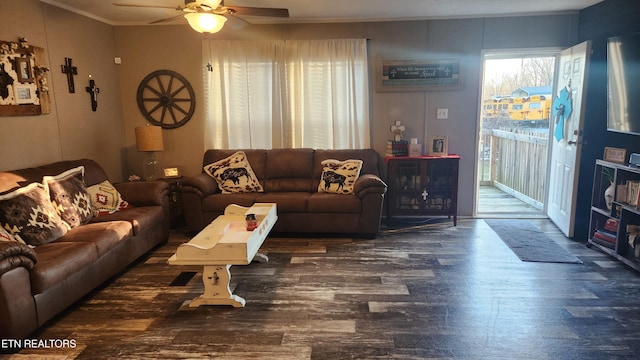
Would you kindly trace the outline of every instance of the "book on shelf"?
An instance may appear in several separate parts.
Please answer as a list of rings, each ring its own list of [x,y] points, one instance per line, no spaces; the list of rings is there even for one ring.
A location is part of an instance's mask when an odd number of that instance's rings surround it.
[[[591,242],[595,243],[608,248],[611,249],[615,249],[615,243],[607,242],[609,241],[604,240],[594,237],[592,237]]]
[[[626,190],[627,197],[626,201],[629,205],[634,206],[638,206],[638,198],[640,195],[640,180],[629,180],[626,182],[627,188],[627,192]]]
[[[617,185],[616,190],[616,197],[615,201],[622,203],[627,202],[627,185],[625,184],[620,184],[622,185]]]
[[[385,155],[388,156],[408,156],[408,152],[409,142],[405,140],[388,140],[387,143]]]
[[[594,238],[602,240],[615,245],[617,236],[616,234],[602,229],[599,229],[594,232]]]
[[[604,225],[604,229],[608,231],[613,233],[617,233],[618,229],[618,220],[614,219],[607,219]]]

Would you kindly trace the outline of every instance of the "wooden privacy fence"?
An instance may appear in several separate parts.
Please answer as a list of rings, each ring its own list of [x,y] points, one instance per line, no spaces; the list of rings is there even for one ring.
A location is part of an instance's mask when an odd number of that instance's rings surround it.
[[[546,172],[548,155],[548,131],[535,131],[531,129],[516,129],[508,131],[495,129],[491,131],[490,142],[491,160],[490,177],[492,185],[542,210],[544,204]]]

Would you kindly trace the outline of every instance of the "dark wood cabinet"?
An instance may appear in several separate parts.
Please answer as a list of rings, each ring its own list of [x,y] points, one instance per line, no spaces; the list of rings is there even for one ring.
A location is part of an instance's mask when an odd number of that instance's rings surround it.
[[[627,165],[614,163],[598,159],[595,166],[593,188],[591,204],[590,227],[588,246],[597,248],[636,270],[640,271],[640,213],[640,168]]]
[[[445,216],[452,217],[454,226],[457,225],[457,207],[459,163],[460,157],[456,155],[440,157],[386,157],[388,173],[387,220],[391,222],[394,217],[430,217]]]
[[[184,217],[182,203],[179,189],[181,185],[181,182],[184,177],[167,177],[159,179],[169,184],[169,192],[170,214],[170,223],[171,228],[178,228],[184,226]]]

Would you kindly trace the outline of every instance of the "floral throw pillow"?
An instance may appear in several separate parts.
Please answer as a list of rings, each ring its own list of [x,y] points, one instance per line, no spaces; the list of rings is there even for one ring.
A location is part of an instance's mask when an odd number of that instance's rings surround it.
[[[351,159],[343,161],[332,159],[328,159],[321,162],[323,170],[318,188],[318,192],[334,193],[339,194],[353,194],[354,185],[360,173],[363,162],[360,160]]]
[[[114,213],[124,209],[130,208],[131,206],[128,202],[123,199],[121,195],[113,185],[107,180],[87,188],[90,199],[91,205],[94,210],[94,215],[99,216]]]
[[[264,191],[253,171],[243,151],[239,151],[226,158],[215,162],[204,167],[204,171],[209,175],[215,179],[222,193],[239,193],[262,192]]]
[[[63,236],[69,229],[68,225],[61,219],[53,205],[51,203],[48,195],[45,191],[43,185],[39,183],[33,183],[9,193],[0,196],[0,226],[16,240],[22,242],[35,246],[51,242]]]
[[[80,166],[66,171],[56,176],[47,176],[43,177],[43,184],[55,209],[64,221],[72,228],[87,223],[93,216],[92,208],[84,179],[84,166]]]

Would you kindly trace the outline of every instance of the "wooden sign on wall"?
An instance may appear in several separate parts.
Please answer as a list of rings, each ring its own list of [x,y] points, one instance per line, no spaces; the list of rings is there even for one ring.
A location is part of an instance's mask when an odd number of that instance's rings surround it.
[[[21,116],[46,114],[50,113],[50,102],[49,91],[46,74],[50,70],[44,66],[45,60],[44,49],[29,45],[26,39],[22,38],[17,42],[0,41],[0,116]]]
[[[402,59],[403,57],[399,55],[400,60],[387,59],[379,58],[376,65],[376,87],[378,92],[403,91],[431,91],[458,90],[463,88],[461,73],[461,63],[460,59]]]

